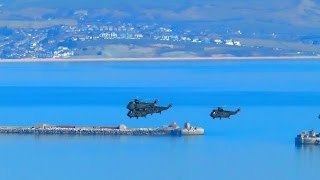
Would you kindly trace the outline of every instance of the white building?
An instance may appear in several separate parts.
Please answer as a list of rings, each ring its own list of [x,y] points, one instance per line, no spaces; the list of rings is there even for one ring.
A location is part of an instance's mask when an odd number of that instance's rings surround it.
[[[216,39],[213,41],[217,44],[222,44],[224,42],[220,39]]]
[[[225,45],[232,46],[234,45],[234,43],[232,39],[228,40],[225,40]]]
[[[234,41],[234,45],[237,46],[241,46],[241,42],[239,41]]]

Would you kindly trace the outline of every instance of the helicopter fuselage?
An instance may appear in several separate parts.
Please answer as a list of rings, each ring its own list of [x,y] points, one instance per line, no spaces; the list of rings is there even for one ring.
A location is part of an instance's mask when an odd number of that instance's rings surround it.
[[[210,115],[213,119],[218,118],[230,118],[231,115],[233,115],[237,114],[240,110],[241,109],[238,109],[234,111],[228,111],[221,109],[216,109],[212,111]]]

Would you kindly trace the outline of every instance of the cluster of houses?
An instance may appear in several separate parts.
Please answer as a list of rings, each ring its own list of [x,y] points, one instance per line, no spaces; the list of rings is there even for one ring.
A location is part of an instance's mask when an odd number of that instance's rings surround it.
[[[53,54],[53,58],[66,58],[70,57],[74,55],[74,51],[68,48],[69,47],[63,47],[61,46],[59,47],[55,50]]]
[[[219,45],[226,44],[224,45],[231,46],[241,46],[241,42],[236,40],[230,39],[222,40],[224,39],[215,39],[214,42]]]
[[[77,43],[81,42],[82,44],[86,42],[102,40],[137,40],[166,41],[166,43],[175,42],[190,43],[212,45],[241,46],[241,42],[231,39],[215,39],[207,35],[199,34],[186,30],[183,31],[174,29],[172,27],[168,27],[155,24],[138,24],[134,25],[131,23],[119,23],[115,24],[81,24],[68,26],[64,25],[38,29],[27,28],[23,29],[12,29],[12,35],[0,37],[0,58],[6,59],[7,58],[62,58],[74,56],[77,48]],[[98,45],[104,42],[103,41],[96,43]]]

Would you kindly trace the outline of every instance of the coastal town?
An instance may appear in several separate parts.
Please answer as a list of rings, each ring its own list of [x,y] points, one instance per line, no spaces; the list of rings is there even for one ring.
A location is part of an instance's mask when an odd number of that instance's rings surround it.
[[[42,14],[22,11],[23,14],[9,16],[12,12],[6,9],[6,5],[1,4],[0,9],[0,59],[46,59],[83,58],[124,58],[131,57],[135,58],[168,57],[242,57],[269,56],[277,57],[284,56],[320,56],[320,52],[319,48],[320,40],[318,36],[303,35],[298,35],[289,32],[285,34],[280,32],[261,30],[249,30],[241,27],[218,24],[206,25],[209,23],[196,23],[187,21],[182,24],[173,21],[149,20],[135,20],[108,17],[104,14],[95,14],[92,10],[82,9],[63,10],[52,13],[51,10],[44,9]]]
[[[2,40],[0,42],[0,58],[5,59],[36,58],[66,58],[83,54],[88,50],[88,46],[97,46],[105,44],[116,43],[133,44],[143,42],[147,44],[151,43],[166,44],[172,44],[167,47],[177,45],[188,44],[196,46],[226,46],[224,47],[230,46],[241,47],[242,45],[240,41],[230,38],[214,38],[207,34],[201,33],[197,34],[187,29],[181,30],[177,30],[171,27],[163,26],[156,24],[146,24],[118,23],[114,24],[110,23],[109,25],[85,24],[75,25],[71,26],[61,25],[45,28],[38,29],[30,28],[12,28],[4,27],[0,28],[0,36]],[[102,52],[98,52],[90,55],[102,55]]]

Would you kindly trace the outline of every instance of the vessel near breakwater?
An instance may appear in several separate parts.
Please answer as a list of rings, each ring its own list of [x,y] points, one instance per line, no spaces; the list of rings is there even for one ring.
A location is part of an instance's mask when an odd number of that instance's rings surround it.
[[[320,132],[318,135],[314,130],[310,130],[312,131],[309,131],[309,135],[306,131],[303,131],[299,134],[297,135],[295,139],[295,143],[299,145],[308,144],[320,145]]]
[[[200,127],[191,126],[190,123],[185,123],[183,128],[181,128],[174,122],[170,125],[165,125],[161,127],[153,128],[129,128],[122,124],[118,126],[84,126],[62,125],[38,124],[31,126],[0,126],[0,134],[26,134],[47,135],[171,135],[175,136],[188,135],[204,135],[204,129]]]

